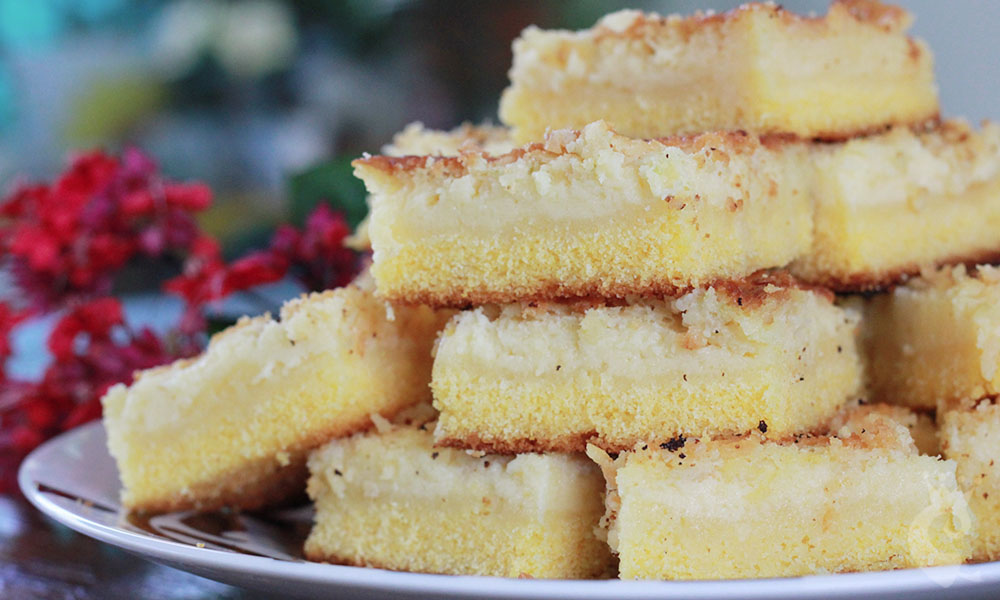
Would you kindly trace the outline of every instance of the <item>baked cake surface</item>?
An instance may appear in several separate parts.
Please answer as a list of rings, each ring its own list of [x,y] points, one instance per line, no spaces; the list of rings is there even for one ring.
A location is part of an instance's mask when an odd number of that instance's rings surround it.
[[[969,401],[953,404],[946,409],[942,406],[940,436],[944,457],[957,462],[957,474],[959,486],[965,491],[970,506],[977,519],[977,534],[974,544],[973,559],[981,561],[1000,560],[1000,463],[1000,406],[989,400]]]
[[[996,267],[982,266],[970,270],[963,266],[925,270],[922,276],[886,294],[875,296],[868,300],[864,321],[866,371],[873,397],[879,400],[933,410],[939,403],[967,399],[977,399],[1000,394],[1000,271]]]
[[[602,118],[622,134],[637,137],[654,137],[713,130],[744,130],[757,133],[789,133],[806,138],[843,139],[889,125],[915,123],[935,117],[939,111],[931,52],[924,42],[905,36],[913,18],[904,9],[870,0],[840,0],[833,3],[825,17],[802,17],[788,12],[773,3],[749,3],[724,14],[698,13],[686,18],[675,15],[665,17],[628,10],[607,15],[590,30],[575,32],[527,28],[513,44],[514,59],[510,74],[511,84],[501,97],[500,120],[514,128],[515,139],[521,142],[540,139],[548,128],[578,128]]]
[[[604,481],[598,468],[583,455],[529,454],[514,456],[479,455],[433,446],[432,423],[422,427],[400,426],[333,441],[311,455],[308,492],[316,504],[316,522],[304,549],[311,560],[421,572],[543,578],[592,578],[606,576],[614,571],[608,545],[594,533],[603,512]]]
[[[809,574],[878,570],[962,563],[970,556],[974,522],[967,503],[956,482],[955,463],[917,454],[906,428],[892,420],[868,415],[863,424],[847,425],[835,437],[803,438],[792,444],[763,440],[758,434],[739,439],[708,441],[689,440],[681,447],[640,446],[612,461],[593,445],[588,453],[603,466],[608,482],[608,541],[619,557],[622,579],[722,579],[797,576]]]
[[[800,286],[784,273],[760,273],[749,279],[695,290],[672,300],[636,299],[629,304],[579,303],[484,307],[460,313],[443,330],[436,351],[432,381],[435,405],[441,412],[436,432],[439,444],[504,452],[551,450],[582,451],[589,441],[609,450],[629,449],[638,441],[661,442],[680,436],[731,435],[759,429],[775,439],[821,428],[859,388],[863,377],[855,342],[858,314],[835,306],[828,291]]]
[[[1000,257],[1000,143],[1000,124],[986,123],[977,132],[964,121],[953,120],[919,132],[900,126],[885,134],[851,140],[845,143],[814,145],[809,152],[817,174],[811,195],[815,203],[813,249],[791,265],[791,270],[801,278],[842,291],[878,290],[919,272],[922,267],[963,262],[986,262]]]
[[[463,152],[483,152],[491,154],[502,154],[510,151],[516,147],[511,139],[508,128],[485,124],[481,125],[463,124],[449,131],[444,131],[425,128],[422,123],[415,122],[408,125],[393,137],[392,143],[382,147],[382,154],[395,157],[412,156],[455,156]],[[368,233],[369,220],[367,216],[358,225],[354,233],[345,240],[345,245],[355,250],[363,252],[371,250],[371,242]]]
[[[473,152],[454,157],[367,157],[353,162],[371,194],[370,236],[374,253],[373,273],[380,294],[393,301],[455,306],[585,296],[620,298],[634,294],[668,293],[720,279],[742,278],[759,269],[784,265],[810,247],[811,207],[805,188],[810,172],[803,160],[804,144],[782,141],[763,143],[753,136],[735,133],[657,140],[636,140],[616,134],[600,121],[577,131],[563,130],[550,133],[544,143],[529,145],[500,156]]]
[[[209,510],[225,506],[248,509],[260,507],[304,490],[306,453],[329,439],[370,427],[370,414],[391,415],[416,403],[429,401],[431,350],[437,332],[448,316],[424,307],[392,307],[374,297],[369,285],[362,281],[356,285],[306,296],[283,305],[280,322],[265,316],[241,319],[236,325],[214,336],[205,352],[196,358],[139,373],[131,386],[116,385],[104,396],[104,418],[110,452],[117,462],[123,487],[122,504],[132,511],[157,512],[190,509]]]

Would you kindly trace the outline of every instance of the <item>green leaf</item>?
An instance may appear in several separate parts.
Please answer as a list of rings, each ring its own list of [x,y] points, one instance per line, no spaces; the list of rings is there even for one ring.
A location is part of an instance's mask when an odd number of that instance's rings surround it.
[[[350,163],[353,157],[341,156],[288,177],[288,195],[290,203],[290,215],[293,222],[301,226],[306,217],[319,202],[327,202],[331,207],[344,213],[346,219],[353,228],[367,215],[366,193],[363,183],[354,177]]]

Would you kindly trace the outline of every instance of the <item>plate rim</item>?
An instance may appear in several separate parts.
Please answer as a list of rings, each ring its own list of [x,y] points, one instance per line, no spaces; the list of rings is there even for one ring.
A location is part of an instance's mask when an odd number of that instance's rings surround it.
[[[24,459],[18,470],[18,483],[26,499],[43,514],[79,533],[154,561],[168,562],[176,568],[197,567],[199,574],[225,572],[318,584],[349,586],[371,592],[388,591],[454,596],[478,593],[497,598],[574,597],[583,600],[665,598],[797,598],[812,590],[821,590],[825,598],[852,598],[862,594],[898,594],[912,592],[953,591],[1000,585],[1000,562],[869,572],[758,579],[681,581],[567,580],[523,579],[468,575],[463,576],[415,573],[302,561],[290,561],[193,546],[102,524],[57,504],[39,486],[38,473],[44,470],[47,458],[64,452],[71,443],[86,436],[105,436],[102,422],[96,421],[63,433],[43,443]],[[947,585],[935,580],[935,575],[950,581]]]

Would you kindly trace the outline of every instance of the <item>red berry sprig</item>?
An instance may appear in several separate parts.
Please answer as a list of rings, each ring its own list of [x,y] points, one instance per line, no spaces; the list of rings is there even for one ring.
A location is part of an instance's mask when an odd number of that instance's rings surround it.
[[[26,453],[53,435],[100,417],[100,399],[111,385],[131,382],[134,372],[198,353],[206,340],[205,306],[231,294],[292,275],[311,291],[344,285],[354,277],[359,265],[357,256],[342,244],[350,230],[342,215],[321,204],[310,214],[302,231],[288,225],[278,228],[269,247],[228,263],[222,258],[219,243],[200,229],[193,215],[211,206],[212,193],[206,185],[170,182],[161,175],[155,162],[138,150],[128,149],[118,158],[96,150],[74,158],[66,171],[50,184],[21,184],[0,202],[0,254],[3,266],[12,275],[23,309],[15,310],[10,303],[0,301],[0,493],[14,489],[17,466]],[[109,296],[115,277],[128,262],[139,255],[155,258],[170,255],[182,259],[183,272],[163,285],[165,291],[182,297],[186,307],[179,322],[163,337],[146,328],[136,330],[128,326],[119,300]],[[5,367],[11,353],[10,332],[25,318],[53,310],[63,311],[47,338],[52,360],[39,381],[24,381],[9,377]]]

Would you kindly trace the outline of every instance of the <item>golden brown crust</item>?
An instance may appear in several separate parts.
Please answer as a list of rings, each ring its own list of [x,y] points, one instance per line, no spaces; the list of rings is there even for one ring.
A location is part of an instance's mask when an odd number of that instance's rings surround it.
[[[676,451],[690,444],[698,444],[701,440],[695,436],[651,437],[637,443],[627,444],[606,440],[594,431],[546,439],[513,438],[509,439],[486,439],[474,433],[463,436],[453,436],[437,440],[434,446],[455,448],[494,454],[512,454],[555,452],[567,453],[586,452],[588,444],[610,453],[656,449]],[[855,408],[847,414],[838,414],[822,425],[798,433],[774,434],[767,435],[763,424],[746,432],[711,436],[712,441],[735,443],[746,440],[777,445],[796,445],[812,447],[822,447],[830,444],[836,438],[843,446],[860,449],[876,449],[894,447],[898,438],[888,421],[884,422],[876,420],[866,424],[867,428],[861,432],[843,436],[832,435],[831,426],[839,426],[870,413],[889,412],[886,408],[876,404]]]
[[[831,275],[825,277],[821,276],[813,278],[798,276],[811,284],[827,287],[838,293],[872,293],[886,291],[905,282],[912,277],[919,275],[922,269],[962,265],[969,267],[984,264],[1000,264],[1000,249],[995,250],[986,250],[940,260],[930,264],[911,264],[884,272],[873,272],[855,273],[845,276]]]
[[[579,286],[570,286],[558,281],[541,282],[531,291],[474,289],[420,290],[398,294],[387,294],[386,299],[392,302],[407,305],[427,305],[439,308],[453,308],[466,309],[481,305],[519,303],[542,306],[548,303],[571,304],[580,303],[584,309],[596,306],[617,306],[638,299],[657,299],[674,298],[689,292],[698,287],[712,287],[739,305],[748,308],[758,305],[766,298],[780,289],[799,289],[820,294],[832,300],[833,292],[821,283],[809,282],[796,278],[784,270],[762,270],[737,280],[715,280],[700,286],[679,286],[668,281],[653,282],[645,286],[610,285],[602,281],[593,281]]]
[[[760,270],[742,279],[730,280],[718,280],[708,285],[718,293],[728,298],[739,306],[746,308],[752,308],[760,305],[777,291],[796,289],[817,294],[832,302],[834,298],[834,292],[827,287],[805,282],[797,278],[787,271],[782,269],[776,270]]]
[[[384,290],[380,291],[386,299],[394,303],[406,305],[427,305],[437,308],[449,308],[466,309],[485,304],[533,303],[556,302],[582,298],[596,298],[623,299],[629,297],[641,297],[652,298],[675,297],[689,291],[689,287],[676,285],[668,281],[653,282],[640,290],[634,287],[609,285],[603,282],[589,282],[583,285],[571,286],[559,281],[539,282],[531,291],[474,289],[469,288],[441,290],[415,290],[396,293],[388,293]]]
[[[833,6],[839,6],[845,8],[850,15],[860,22],[875,25],[887,31],[894,31],[904,28],[909,24],[911,17],[905,9],[896,5],[884,4],[876,0],[836,0]]]
[[[271,456],[257,459],[246,463],[239,468],[224,475],[214,477],[210,480],[192,486],[187,496],[174,495],[124,507],[130,512],[140,514],[155,514],[188,510],[211,511],[227,508],[250,511],[277,505],[304,492],[308,475],[306,460],[309,452],[332,439],[343,437],[371,429],[374,423],[366,416],[358,421],[339,424],[315,433],[285,450],[289,457],[287,464],[281,466],[275,457]],[[383,416],[390,419],[408,407],[384,412]]]
[[[595,432],[587,432],[545,439],[516,438],[504,439],[485,439],[474,432],[467,435],[443,438],[435,442],[435,447],[446,447],[493,454],[507,455],[556,452],[561,453],[572,453],[585,452],[588,445],[593,445],[608,453],[616,453],[634,450],[639,446],[643,451],[652,448],[671,449],[676,450],[690,443],[699,443],[699,438],[680,435],[669,437],[651,437],[637,443],[613,442],[603,438]],[[781,445],[801,444],[806,445],[821,445],[829,442],[825,427],[803,433],[765,436],[756,428],[743,433],[726,434],[712,437],[714,441],[734,441],[753,438]],[[851,437],[843,439],[846,444],[857,445],[863,443]]]
[[[459,437],[447,437],[436,440],[434,446],[485,452],[491,454],[513,455],[518,454],[555,452],[562,453],[582,452],[586,450],[587,444],[597,436],[596,432],[571,434],[547,439],[516,438],[512,439],[486,439],[475,433]]]
[[[337,554],[318,551],[312,551],[307,547],[304,553],[305,558],[310,561],[345,566],[379,569],[398,572],[416,572],[430,574],[453,575],[451,573],[429,570],[414,571],[409,569],[403,569],[388,566],[384,563],[377,560],[348,558]],[[614,579],[617,573],[617,560],[613,560],[612,564],[599,573],[595,572],[590,578],[594,579]],[[522,579],[531,579],[534,577],[522,572],[517,578]]]
[[[828,131],[822,130],[816,133],[812,139],[817,142],[834,143],[846,142],[856,138],[867,137],[882,134],[896,127],[907,127],[918,132],[932,129],[942,122],[939,111],[935,112],[910,121],[892,121],[850,131]]]
[[[995,395],[989,395],[978,398],[969,398],[967,397],[939,400],[936,411],[926,409],[932,414],[942,416],[947,412],[961,411],[962,412],[969,412],[974,410],[981,404],[997,405],[999,398]]]

